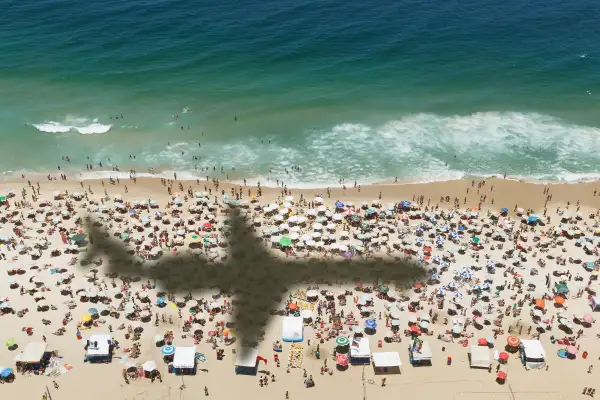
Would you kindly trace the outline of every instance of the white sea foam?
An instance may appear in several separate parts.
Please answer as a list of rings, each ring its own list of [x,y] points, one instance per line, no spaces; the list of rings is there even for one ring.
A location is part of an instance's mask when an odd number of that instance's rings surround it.
[[[396,176],[400,182],[427,182],[453,180],[469,177],[487,177],[507,174],[507,178],[538,182],[578,182],[600,179],[600,128],[574,125],[553,117],[533,113],[499,112],[486,112],[468,115],[446,116],[431,114],[414,114],[378,125],[342,123],[327,129],[313,129],[301,135],[274,137],[270,145],[252,136],[232,138],[224,142],[203,141],[199,160],[193,160],[191,156],[198,147],[195,141],[173,143],[167,148],[148,147],[137,154],[137,160],[143,160],[143,165],[162,171],[159,176],[171,178],[176,170],[179,177],[190,179],[203,179],[207,175],[244,182],[240,177],[249,177],[246,182],[254,184],[260,180],[262,186],[273,186],[282,181],[289,187],[314,188],[328,186],[339,186],[342,177],[349,186],[356,180],[360,184],[393,181]],[[90,121],[71,118],[67,123],[46,122],[45,128],[57,132],[64,132],[67,126],[84,126],[83,134],[90,125]],[[111,149],[110,156],[118,165],[126,165],[129,152],[120,159]],[[107,158],[102,149],[98,149],[96,162]],[[136,168],[141,172],[147,170],[139,164]],[[223,175],[218,174],[221,166],[225,167]],[[90,130],[97,132],[99,126]]]
[[[45,121],[42,123],[31,125],[41,132],[52,133],[60,133],[77,132],[81,134],[102,134],[107,132],[111,129],[112,125],[108,124],[102,124],[98,122],[98,118],[94,118],[90,124],[87,118],[67,116],[63,122],[51,121]]]

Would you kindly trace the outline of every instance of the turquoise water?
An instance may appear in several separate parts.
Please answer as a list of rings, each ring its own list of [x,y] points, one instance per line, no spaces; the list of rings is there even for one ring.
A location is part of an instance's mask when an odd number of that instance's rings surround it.
[[[0,170],[8,174],[24,171],[84,170],[87,163],[143,172],[152,167],[167,174],[176,169],[180,175],[262,179],[284,179],[289,186],[332,184],[343,178],[368,182],[394,179],[425,181],[504,173],[528,179],[573,181],[600,177],[600,113],[598,109],[600,86],[600,6],[592,1],[469,2],[381,1],[371,4],[355,1],[247,1],[209,5],[178,1],[127,1],[82,2],[41,0],[9,2],[0,15]],[[60,159],[64,154],[71,157],[70,165]]]

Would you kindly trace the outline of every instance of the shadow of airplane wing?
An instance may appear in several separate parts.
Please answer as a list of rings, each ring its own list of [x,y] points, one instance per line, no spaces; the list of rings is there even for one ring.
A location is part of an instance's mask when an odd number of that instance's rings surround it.
[[[94,242],[82,264],[91,262],[102,253],[106,254],[109,261],[107,272],[127,276],[145,275],[156,278],[158,285],[171,292],[196,292],[211,288],[234,294],[234,328],[243,342],[254,343],[262,336],[270,318],[282,302],[284,294],[293,286],[304,282],[309,283],[350,283],[355,281],[392,283],[397,285],[406,284],[426,276],[425,269],[412,262],[375,259],[364,261],[313,259],[306,261],[291,261],[280,255],[273,254],[265,249],[261,238],[257,237],[242,215],[231,208],[227,260],[216,262],[209,262],[205,257],[186,253],[165,255],[156,265],[146,269],[133,255],[133,248],[129,247],[94,224],[89,225],[89,233]]]

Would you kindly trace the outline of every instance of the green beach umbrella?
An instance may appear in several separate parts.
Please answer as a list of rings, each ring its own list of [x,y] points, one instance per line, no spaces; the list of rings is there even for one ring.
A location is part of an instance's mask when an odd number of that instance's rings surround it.
[[[341,336],[336,338],[336,344],[339,346],[346,346],[349,344],[349,340],[348,337]]]
[[[120,238],[124,240],[129,238],[130,236],[130,235],[124,232],[122,234],[121,232]]]
[[[6,347],[11,348],[9,347],[14,347],[16,344],[16,342],[14,338],[12,338],[8,339],[5,343]]]
[[[479,243],[480,239],[477,237],[473,237],[472,241],[475,243]]]
[[[6,196],[0,196],[0,202],[2,202],[6,200]]]
[[[84,240],[86,236],[85,234],[78,234],[71,236],[70,240],[77,242]]]
[[[385,285],[381,285],[379,288],[379,291],[383,293],[385,293],[389,292],[389,287]]]
[[[284,236],[280,238],[279,242],[281,246],[287,247],[291,245],[291,238],[286,236]]]

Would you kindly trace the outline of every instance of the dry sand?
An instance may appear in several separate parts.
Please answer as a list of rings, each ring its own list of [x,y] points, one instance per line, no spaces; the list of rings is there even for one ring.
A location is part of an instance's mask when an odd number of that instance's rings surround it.
[[[556,351],[561,347],[549,343],[549,333],[541,336],[547,352],[548,371],[525,371],[514,354],[508,362],[508,382],[502,386],[495,382],[495,373],[489,374],[487,370],[470,369],[466,349],[457,343],[449,344],[436,339],[437,334],[447,329],[440,320],[432,326],[436,336],[426,337],[434,352],[433,366],[414,368],[409,365],[407,348],[409,340],[403,337],[402,343],[384,343],[381,350],[376,346],[387,330],[382,320],[371,342],[372,351],[399,351],[403,365],[401,375],[388,375],[386,388],[380,386],[381,376],[375,376],[371,366],[361,367],[352,366],[346,371],[323,376],[318,373],[325,357],[329,354],[328,366],[335,365],[330,356],[334,345],[331,340],[320,346],[324,357],[319,362],[307,349],[304,359],[304,368],[315,377],[316,387],[305,389],[302,369],[293,369],[287,374],[284,361],[279,369],[273,362],[272,342],[281,338],[281,321],[275,317],[267,330],[267,336],[260,346],[260,355],[270,360],[265,369],[276,375],[276,382],[264,387],[259,386],[257,377],[235,375],[233,367],[235,358],[230,347],[225,347],[225,359],[218,362],[209,344],[203,342],[196,348],[207,356],[207,362],[198,364],[200,369],[196,376],[179,377],[169,374],[153,341],[155,330],[153,323],[146,324],[142,340],[142,355],[137,361],[156,360],[165,381],[152,383],[147,379],[133,380],[128,386],[121,378],[122,365],[116,357],[111,365],[84,364],[84,342],[76,340],[74,324],[89,306],[81,303],[73,312],[74,320],[63,337],[53,335],[66,311],[62,303],[65,299],[56,291],[44,293],[48,303],[58,305],[58,310],[40,314],[33,309],[31,296],[19,296],[18,291],[10,289],[5,277],[0,283],[0,295],[9,296],[15,310],[29,307],[30,312],[22,318],[11,315],[0,316],[0,341],[15,338],[22,348],[27,342],[40,340],[45,335],[51,349],[57,349],[65,362],[73,366],[72,370],[56,379],[60,386],[58,390],[53,389],[51,378],[19,375],[14,383],[0,386],[1,398],[39,399],[47,386],[54,399],[86,398],[90,400],[101,399],[190,399],[204,396],[203,387],[208,386],[210,397],[222,399],[244,398],[284,399],[287,390],[291,399],[309,398],[379,399],[401,396],[464,400],[572,399],[581,397],[582,387],[596,387],[600,350],[596,335],[600,332],[596,323],[576,342],[589,353],[588,359],[565,360],[557,358]],[[403,200],[413,201],[420,195],[424,196],[424,204],[449,208],[450,204],[440,202],[440,196],[458,197],[461,208],[477,206],[483,194],[487,200],[481,204],[482,216],[487,209],[509,208],[511,215],[517,206],[542,214],[546,200],[545,187],[549,187],[552,200],[548,202],[548,215],[556,219],[556,208],[571,203],[569,210],[574,213],[579,200],[583,214],[596,213],[600,205],[600,196],[593,196],[597,183],[539,185],[508,180],[490,179],[478,190],[478,182],[459,181],[424,184],[392,184],[365,186],[361,190],[332,188],[330,198],[324,189],[291,190],[297,200],[301,194],[310,199],[321,192],[330,206],[335,200],[360,202],[377,199],[381,191],[381,204]],[[154,198],[163,206],[169,198],[166,189],[158,179],[138,179],[137,184],[123,180],[117,186],[104,181],[109,197],[119,193],[129,200]],[[100,181],[85,181],[83,190],[77,181],[40,181],[42,197],[51,200],[54,190],[85,191],[90,185],[96,199],[104,195]],[[190,345],[191,339],[180,339],[179,320],[176,311],[167,309],[174,318],[174,325],[161,324],[156,330],[174,329],[176,345]],[[585,298],[569,300],[568,314],[590,312]],[[47,250],[38,264],[66,265],[71,256],[65,255],[50,259]],[[20,188],[28,186],[23,181],[0,183],[0,193],[12,188],[20,201]],[[3,347],[0,351],[0,366],[14,367],[14,353]],[[266,203],[282,195],[280,189],[264,188],[260,201]],[[184,189],[204,190],[205,185],[215,194],[213,183],[201,181],[199,186],[194,182],[182,182]],[[543,274],[558,266],[551,262],[539,276],[527,278],[543,286]],[[125,340],[122,331],[115,330],[113,334],[123,348],[130,347],[131,341]],[[306,327],[304,344],[306,350],[309,338],[314,348],[315,344],[312,328]],[[530,306],[525,305],[521,317],[528,327]],[[504,321],[505,334],[498,337],[499,348],[506,342],[508,321]],[[467,256],[457,258],[457,267],[473,261]],[[34,335],[28,338],[21,329],[26,326],[34,328]],[[485,327],[475,338],[489,336],[492,327]],[[15,261],[26,266],[34,263],[28,257]],[[402,329],[406,327],[408,312],[401,313]],[[62,246],[59,236],[49,238],[56,247]],[[289,344],[283,344],[282,360],[287,358]],[[52,319],[52,326],[41,325],[41,318]],[[557,337],[566,336],[555,325],[553,332]],[[383,301],[376,301],[376,312],[383,311]],[[450,355],[455,362],[449,367],[444,361]],[[100,333],[108,332],[105,326],[91,330]],[[222,183],[220,187],[229,193],[230,185]],[[330,291],[339,292],[342,286],[331,286]],[[587,374],[588,365],[595,365],[593,373]],[[12,232],[0,231],[0,236],[12,236]],[[527,263],[528,267],[536,266],[532,257]],[[567,257],[575,248],[569,243]],[[111,321],[114,328],[122,322]],[[248,187],[242,191],[246,198]],[[550,305],[551,313],[558,312]],[[520,337],[526,338],[526,329]],[[130,191],[125,193],[125,183]],[[257,188],[250,188],[254,195]],[[90,333],[83,331],[84,338]]]

